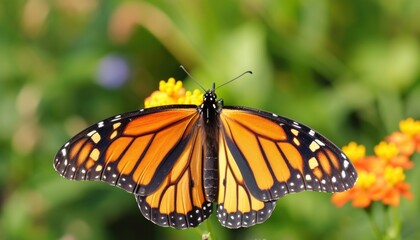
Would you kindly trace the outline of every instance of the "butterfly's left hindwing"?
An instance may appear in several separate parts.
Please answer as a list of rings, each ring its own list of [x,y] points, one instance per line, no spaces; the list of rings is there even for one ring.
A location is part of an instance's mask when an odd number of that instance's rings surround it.
[[[287,194],[307,190],[330,192],[339,192],[351,188],[357,179],[357,174],[350,161],[341,150],[323,136],[311,129],[294,121],[266,112],[240,107],[227,107],[222,110],[220,117],[222,123],[221,133],[243,177],[246,187],[253,196],[262,201],[270,201],[275,200]]]
[[[209,217],[212,212],[212,203],[206,200],[203,185],[203,161],[204,155],[202,143],[203,139],[202,129],[194,126],[190,134],[192,135],[185,148],[159,188],[154,192],[147,196],[143,196],[137,195],[136,197],[140,210],[145,217],[155,223],[161,226],[170,226],[178,229],[182,229],[197,226],[202,222]]]

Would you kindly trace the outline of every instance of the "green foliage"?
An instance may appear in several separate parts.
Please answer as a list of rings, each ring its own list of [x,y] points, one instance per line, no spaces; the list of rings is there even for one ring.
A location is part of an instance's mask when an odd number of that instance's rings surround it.
[[[0,1],[0,239],[107,239],[122,238],[173,239],[200,238],[210,224],[212,239],[322,239],[353,239],[355,235],[366,240],[374,237],[365,214],[348,206],[338,209],[332,205],[328,194],[308,192],[279,199],[276,211],[266,223],[248,229],[234,230],[222,229],[214,216],[197,229],[181,231],[157,227],[142,217],[132,195],[103,183],[73,182],[61,178],[52,167],[53,157],[62,144],[85,127],[107,117],[142,107],[144,98],[157,89],[159,80],[173,77],[186,80],[187,89],[199,88],[177,67],[182,63],[202,85],[210,87],[213,81],[220,85],[247,70],[255,72],[220,89],[218,95],[223,97],[226,105],[245,105],[271,111],[310,125],[341,146],[352,140],[371,146],[398,127],[398,121],[406,117],[420,118],[420,22],[418,16],[420,2],[416,0],[386,1],[328,1],[324,0],[258,1],[100,1],[96,0],[74,1],[27,0],[29,1]],[[400,210],[403,237],[409,239],[419,238],[419,191],[414,190],[415,200],[403,200]],[[418,189],[419,166],[409,173],[408,181],[414,183],[413,189]]]

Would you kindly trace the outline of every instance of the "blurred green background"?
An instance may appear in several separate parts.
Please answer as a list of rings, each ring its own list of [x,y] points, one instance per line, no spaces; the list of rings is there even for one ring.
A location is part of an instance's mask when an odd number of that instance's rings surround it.
[[[248,69],[254,72],[218,90],[226,105],[244,105],[274,112],[314,127],[341,147],[353,139],[369,148],[398,128],[398,121],[407,117],[420,118],[420,0],[355,0],[221,1],[199,0],[177,1],[161,0],[147,1],[51,0],[5,1],[0,2],[0,239],[141,239],[172,239],[199,238],[205,227],[182,231],[158,227],[143,218],[132,195],[101,182],[76,182],[63,179],[52,168],[54,154],[69,138],[91,124],[113,115],[143,107],[144,98],[157,89],[159,80],[174,77],[185,81],[187,89],[199,88],[177,67],[182,63],[202,85],[210,87],[213,81],[220,85]],[[263,224],[248,229],[230,230],[220,227],[215,216],[210,219],[211,235],[219,239],[355,239],[374,239],[367,216],[363,211],[347,205],[338,209],[330,202],[331,194],[306,192],[281,198],[272,217]],[[420,166],[407,172],[407,181],[412,184],[414,200],[402,200],[399,210],[403,239],[420,239]],[[376,217],[387,219],[380,212],[381,205],[375,205]]]

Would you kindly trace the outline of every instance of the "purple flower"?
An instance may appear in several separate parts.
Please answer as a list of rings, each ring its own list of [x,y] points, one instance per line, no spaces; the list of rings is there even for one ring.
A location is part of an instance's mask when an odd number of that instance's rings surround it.
[[[116,88],[120,87],[127,82],[130,75],[130,71],[127,60],[121,56],[110,54],[103,58],[100,63],[98,67],[97,74],[97,80],[99,84],[107,88]]]

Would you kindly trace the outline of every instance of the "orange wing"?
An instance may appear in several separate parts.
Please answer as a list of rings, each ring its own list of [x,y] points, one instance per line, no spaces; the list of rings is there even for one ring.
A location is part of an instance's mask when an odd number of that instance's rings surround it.
[[[167,175],[160,187],[154,192],[147,196],[143,196],[137,195],[136,197],[140,210],[145,217],[155,223],[161,226],[170,226],[180,229],[197,226],[202,222],[209,217],[212,211],[212,203],[206,200],[202,183],[203,165],[203,139],[202,129],[194,127],[191,139],[184,150],[180,155],[173,169]]]
[[[220,115],[221,120],[219,161],[220,169],[220,179],[218,205],[218,213],[219,221],[227,227],[250,226],[245,220],[247,215],[257,213],[256,223],[264,221],[269,215],[274,207],[274,201],[287,194],[307,190],[330,192],[337,192],[346,190],[352,187],[356,181],[357,174],[353,166],[341,150],[328,140],[313,130],[303,125],[283,117],[271,113],[240,107],[228,107],[223,109]],[[229,192],[235,192],[235,196]]]
[[[273,210],[274,210],[276,202],[274,201],[269,201],[265,202],[258,199],[252,194],[249,191],[246,182],[227,143],[226,138],[222,136],[219,142],[219,188],[217,214],[220,223],[224,226],[230,228],[250,227],[258,223],[261,223],[271,216]]]
[[[141,211],[146,218],[159,225],[180,228],[195,227],[209,216],[212,210],[212,204],[206,200],[202,183],[203,143],[203,134],[198,122],[200,116],[196,106],[177,105],[146,109],[115,116],[100,122],[81,132],[64,145],[55,158],[54,167],[64,177],[76,180],[100,180],[119,187],[135,194]]]
[[[54,167],[63,177],[76,180],[101,180],[139,195],[147,195],[155,191],[165,179],[170,170],[178,159],[180,155],[191,142],[192,132],[196,125],[199,117],[196,107],[190,106],[177,107],[163,107],[146,109],[115,116],[100,122],[88,128],[74,137],[62,147],[55,157]]]

